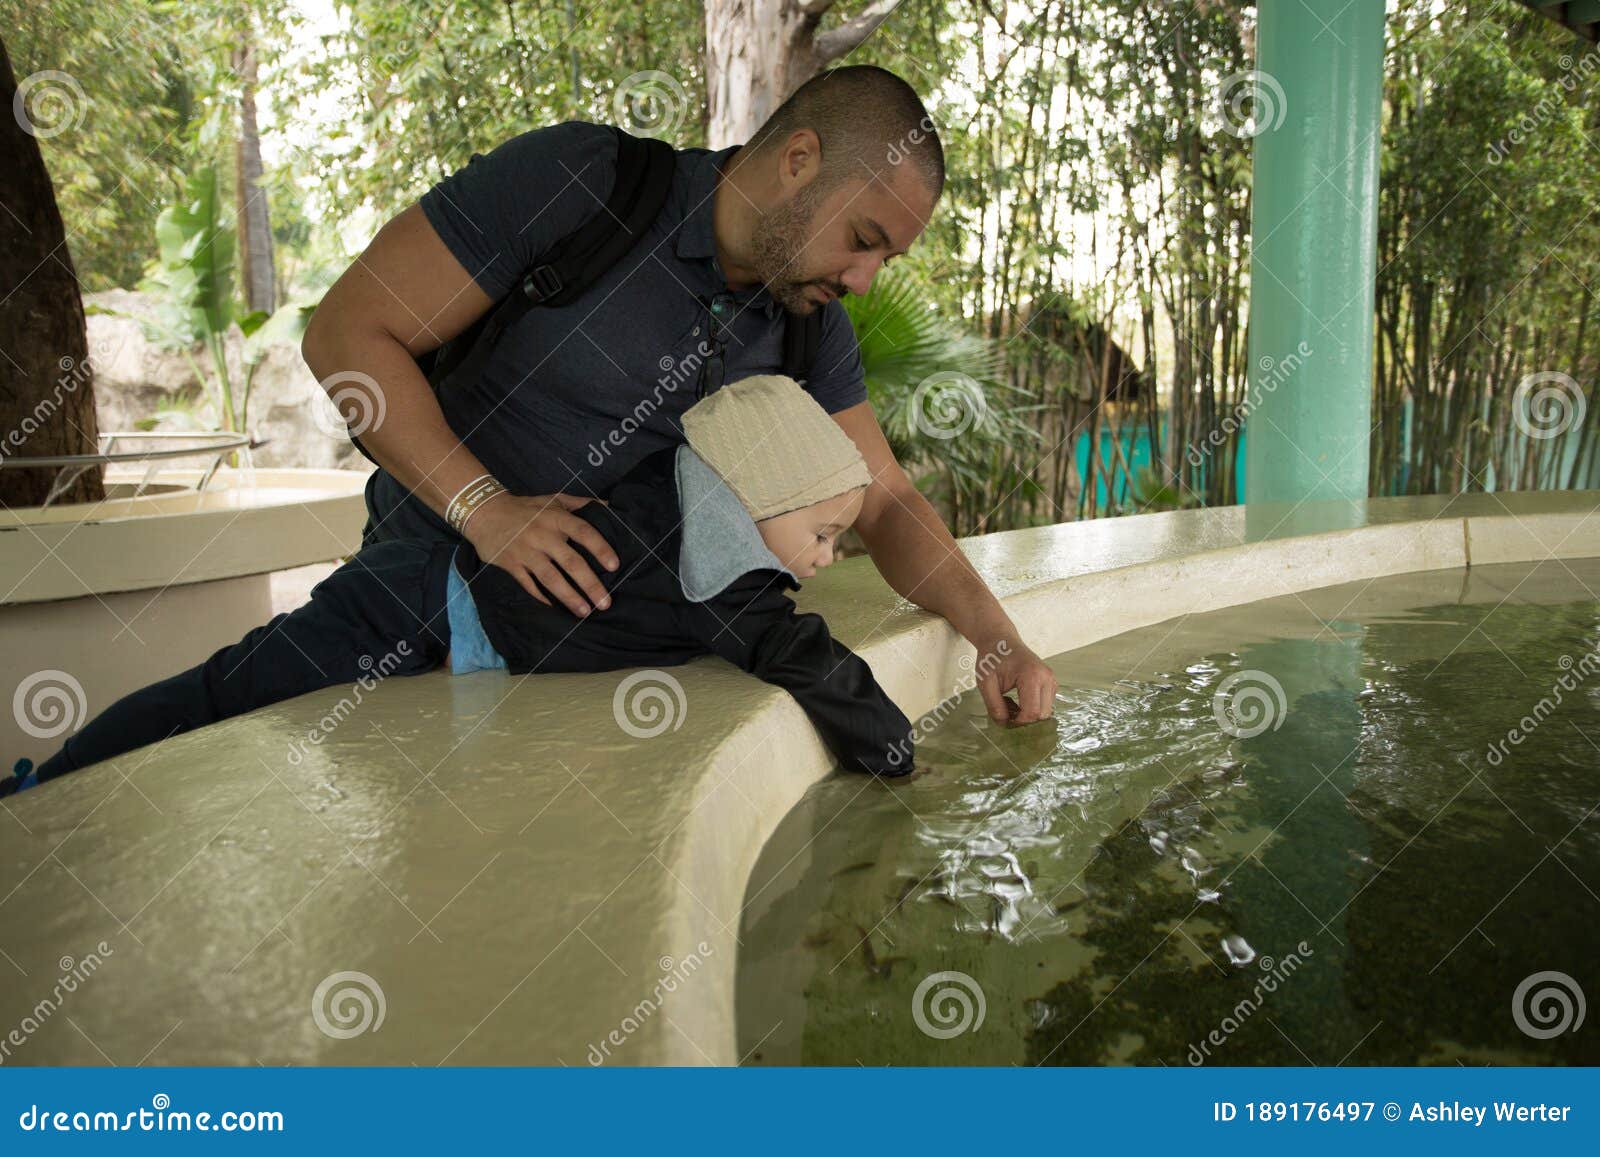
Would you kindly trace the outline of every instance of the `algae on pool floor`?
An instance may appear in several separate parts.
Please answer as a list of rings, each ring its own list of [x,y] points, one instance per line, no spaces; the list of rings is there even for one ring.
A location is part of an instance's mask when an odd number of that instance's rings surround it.
[[[993,728],[969,694],[919,748],[934,773],[900,787],[840,774],[816,786],[779,827],[752,876],[742,925],[738,1001],[741,1056],[754,1064],[1536,1064],[1600,1062],[1600,1030],[1586,1020],[1558,1033],[1563,985],[1592,989],[1600,938],[1600,610],[1600,559],[1437,572],[1341,586],[1145,628],[1055,659],[1062,686],[1053,722],[1017,729]]]

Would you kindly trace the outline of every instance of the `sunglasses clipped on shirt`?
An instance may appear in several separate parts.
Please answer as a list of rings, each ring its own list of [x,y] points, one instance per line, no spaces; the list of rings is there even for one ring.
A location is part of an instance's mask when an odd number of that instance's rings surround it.
[[[709,321],[708,340],[712,352],[702,361],[696,391],[697,399],[703,398],[708,394],[721,388],[725,378],[725,353],[728,334],[727,321],[734,314],[735,300],[731,292],[723,291],[709,298],[699,298],[707,307]]]

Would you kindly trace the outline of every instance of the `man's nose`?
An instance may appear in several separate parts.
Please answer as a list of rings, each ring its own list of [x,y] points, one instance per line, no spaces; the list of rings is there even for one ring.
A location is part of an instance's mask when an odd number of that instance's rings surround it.
[[[850,266],[840,280],[851,294],[858,297],[866,296],[876,274],[883,264],[882,257],[868,255]]]

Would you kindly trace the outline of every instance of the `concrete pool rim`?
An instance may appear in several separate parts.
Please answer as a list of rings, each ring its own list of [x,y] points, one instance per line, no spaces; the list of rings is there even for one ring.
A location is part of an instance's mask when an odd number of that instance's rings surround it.
[[[149,1055],[148,1064],[738,1064],[735,994],[739,921],[752,868],[779,821],[834,764],[795,700],[716,659],[668,669],[688,714],[625,728],[619,696],[639,672],[509,678],[503,671],[384,680],[358,715],[293,768],[282,758],[283,739],[318,725],[349,689],[329,688],[146,748],[133,779],[104,764],[9,802],[0,919],[6,949],[29,973],[111,933],[119,979],[75,994],[72,1027],[57,1017],[29,1045],[28,1063],[87,1063]],[[1600,556],[1600,490],[1393,499],[1274,508],[1210,508],[1050,526],[961,540],[962,550],[1001,598],[1029,646],[1046,657],[1168,619],[1351,581],[1485,564]],[[944,621],[895,596],[865,557],[826,570],[796,595],[802,610],[821,611],[911,717],[921,717],[971,676],[975,652]],[[335,1040],[312,1025],[311,997],[325,979],[348,970],[381,981],[390,1010],[382,1030]],[[0,1022],[15,1023],[36,998],[25,981],[0,994]]]

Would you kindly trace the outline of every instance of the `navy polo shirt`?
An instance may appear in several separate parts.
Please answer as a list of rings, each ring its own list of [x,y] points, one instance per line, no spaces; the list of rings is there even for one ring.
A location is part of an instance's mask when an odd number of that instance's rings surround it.
[[[535,307],[501,337],[478,380],[450,383],[439,395],[450,428],[508,490],[523,495],[565,492],[603,496],[631,466],[655,450],[683,442],[681,415],[695,402],[701,367],[712,350],[710,299],[729,290],[714,253],[713,198],[718,172],[737,147],[715,151],[689,147],[676,151],[673,183],[662,210],[642,240],[575,300],[561,307]],[[506,297],[537,257],[605,205],[615,175],[616,137],[605,125],[571,121],[522,133],[443,179],[422,196],[419,207],[450,251],[491,299]],[[720,313],[725,383],[781,369],[785,316],[763,285],[733,294],[733,307]],[[841,303],[826,303],[818,357],[805,388],[830,413],[858,404],[868,396],[856,337]],[[369,540],[400,535],[450,534],[447,525],[381,469],[369,481]]]

